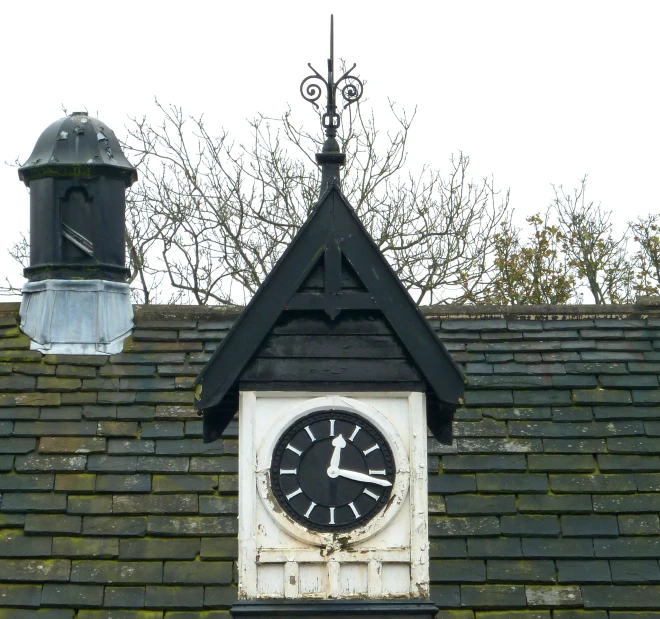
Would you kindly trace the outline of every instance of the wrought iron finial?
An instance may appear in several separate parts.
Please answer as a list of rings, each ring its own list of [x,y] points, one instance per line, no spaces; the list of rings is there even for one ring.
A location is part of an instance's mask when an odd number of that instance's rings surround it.
[[[321,97],[324,89],[326,93],[326,110],[322,117],[322,125],[328,138],[334,138],[340,125],[340,115],[337,110],[336,93],[338,89],[344,102],[342,110],[361,98],[363,91],[363,83],[355,76],[350,74],[357,65],[353,64],[340,78],[335,81],[334,76],[334,23],[333,16],[331,16],[330,37],[330,57],[327,62],[328,66],[328,75],[326,79],[308,63],[313,73],[303,80],[300,87],[301,94],[303,98],[313,104],[316,109],[320,109],[317,102]]]

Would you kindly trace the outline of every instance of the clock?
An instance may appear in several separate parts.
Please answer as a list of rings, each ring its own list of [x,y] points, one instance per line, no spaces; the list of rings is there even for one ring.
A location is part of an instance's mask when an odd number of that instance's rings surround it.
[[[390,499],[396,483],[396,464],[390,444],[382,432],[363,416],[355,412],[337,409],[316,411],[299,418],[285,428],[273,448],[270,469],[270,481],[272,493],[282,510],[292,519],[311,531],[322,533],[340,533],[354,530],[365,525],[384,509]]]

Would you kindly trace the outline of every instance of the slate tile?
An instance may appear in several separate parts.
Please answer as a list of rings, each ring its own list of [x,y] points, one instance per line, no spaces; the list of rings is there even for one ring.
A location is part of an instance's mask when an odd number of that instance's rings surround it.
[[[67,606],[77,608],[75,609],[98,607],[102,606],[104,589],[101,585],[54,584],[53,584],[47,583],[43,586],[42,599],[42,604],[49,606]]]
[[[485,562],[480,560],[454,559],[446,560],[434,560],[430,562],[430,581],[434,583],[440,582],[445,583],[482,582],[486,582],[486,571]]]
[[[16,457],[15,462],[15,468],[18,472],[41,471],[57,472],[78,471],[84,471],[86,466],[87,456],[81,455],[72,456],[50,455],[32,453],[30,454]]]
[[[605,362],[582,362],[566,363],[565,368],[568,373],[595,375],[612,374],[627,374],[629,370],[625,363],[616,363],[604,361]],[[635,371],[631,369],[630,371]]]
[[[603,454],[597,456],[599,467],[602,472],[651,472],[660,471],[660,458],[653,456],[621,455],[609,455]]]
[[[554,562],[549,560],[487,560],[487,566],[488,582],[501,583],[523,582],[536,583],[554,583],[556,580]]]
[[[647,558],[660,559],[660,538],[654,537],[621,537],[612,539],[602,539],[598,538],[593,540],[595,553],[595,557],[606,558]]]
[[[133,537],[141,537],[145,535],[147,527],[147,521],[146,517],[126,517],[104,516],[85,516],[83,519],[83,527],[82,534],[92,536]]]
[[[613,516],[585,515],[562,515],[560,519],[561,525],[561,532],[564,537],[617,537],[619,533],[617,519]]]
[[[525,588],[527,601],[530,606],[571,607],[582,607],[582,597],[580,588],[576,586],[559,585],[557,586],[528,586]]]
[[[443,474],[429,476],[428,483],[428,489],[429,493],[453,494],[455,493],[476,492],[476,479],[474,475],[466,475],[445,473]]]
[[[13,490],[18,491],[41,490],[53,490],[55,475],[51,474],[22,474],[0,475],[0,490],[3,491]]]
[[[579,454],[571,455],[529,454],[528,459],[529,471],[566,472],[594,472],[596,463],[593,455]]]
[[[642,390],[632,389],[632,396],[633,400],[636,405],[643,405],[660,404],[660,389],[656,390]]]
[[[621,453],[627,453],[656,454],[660,453],[660,438],[642,436],[631,438],[607,438],[608,449],[612,454]]]
[[[238,559],[238,539],[229,537],[203,537],[200,553],[200,557],[203,561],[211,559]],[[431,541],[431,555],[436,554],[442,557],[465,557],[465,540],[453,539],[436,539]],[[461,544],[463,550],[460,552]]]
[[[526,471],[526,456],[523,454],[517,454],[507,455],[503,454],[489,455],[474,455],[462,454],[460,455],[451,455],[443,456],[442,461],[444,472],[465,472],[482,471],[486,472],[495,471]]]
[[[496,536],[500,534],[500,530],[499,519],[494,516],[474,516],[462,517],[434,516],[429,518],[429,535],[440,537],[460,537],[483,536]]]
[[[2,591],[2,595],[0,598],[0,607],[4,606],[38,607],[40,604],[42,589],[41,584],[3,584]],[[28,610],[22,611],[15,608],[13,611],[15,619],[22,619],[18,613],[25,613],[24,619],[28,619],[28,613],[33,612]],[[0,608],[0,619],[11,619],[8,613],[3,616],[4,610]]]
[[[615,493],[628,492],[632,493],[636,491],[636,482],[634,476],[629,474],[611,475],[572,475],[550,474],[550,485],[553,492],[570,493]]]
[[[559,535],[559,528],[557,516],[551,515],[518,515],[512,516],[504,515],[500,520],[501,531],[503,535],[527,537],[555,537]]]
[[[525,595],[525,587],[522,585],[461,585],[461,605],[470,608],[490,608],[494,607],[503,609],[510,608],[523,608],[527,606],[527,601]]]
[[[590,558],[594,556],[594,551],[592,539],[582,538],[568,539],[560,538],[547,538],[531,537],[522,539],[523,555],[526,557],[537,558]]]
[[[6,528],[0,530],[0,557],[26,558],[29,557],[46,557],[51,557],[52,537],[35,537],[25,536],[22,531],[18,531],[13,529]]]
[[[106,447],[106,439],[98,437],[50,437],[46,436],[41,438],[39,442],[39,452],[47,454],[79,454],[105,452]]]
[[[126,475],[116,474],[104,474],[97,476],[96,483],[96,492],[115,492],[119,493],[134,492],[149,492],[151,489],[151,475],[147,474],[130,474]]]
[[[119,558],[123,560],[173,560],[194,559],[200,552],[200,538],[183,539],[163,538],[146,538],[144,539],[121,539],[119,547]],[[211,553],[206,555],[206,558],[227,558],[215,556]],[[209,541],[224,541],[224,538],[210,538]],[[228,558],[235,558],[235,554]],[[237,542],[235,544],[237,553]]]
[[[238,594],[238,589],[234,586],[226,585],[228,586],[217,586],[205,587],[204,605],[208,608],[225,608],[229,607],[236,601]],[[459,602],[459,592],[458,587],[454,587],[453,597],[456,599],[456,606]],[[443,592],[445,599],[449,592]],[[222,619],[219,614],[218,619]]]
[[[521,539],[508,537],[500,537],[496,538],[467,538],[467,554],[472,558],[509,558],[522,557]]]
[[[599,377],[599,381],[602,386],[608,388],[658,388],[658,379],[657,375],[604,375]]]
[[[430,558],[440,558],[444,559],[451,558],[467,558],[466,543],[466,539],[456,538],[434,538],[429,540],[429,554]],[[219,552],[224,553],[218,558],[233,558],[234,555],[229,555],[229,548],[223,548],[217,549],[209,544],[209,542],[225,542],[226,547],[228,539],[219,538],[211,539],[202,539],[202,545],[201,556],[203,560],[205,556],[205,552]],[[236,545],[236,553],[238,552]]]
[[[1,511],[6,512],[32,513],[39,512],[65,512],[66,508],[67,500],[65,495],[50,493],[23,493],[5,492],[2,496],[2,502]]]
[[[71,582],[99,584],[157,584],[162,582],[163,576],[163,562],[151,561],[133,561],[127,562],[119,561],[89,560],[73,560],[71,574]]]
[[[458,451],[462,453],[475,453],[496,454],[509,453],[507,454],[519,453],[542,452],[543,450],[541,439],[515,439],[493,438],[461,438],[456,440]]]
[[[647,406],[594,406],[593,409],[595,419],[600,420],[623,419],[660,419],[660,407]]]
[[[234,514],[238,515],[238,500],[230,497],[206,496],[199,496],[199,512],[201,515],[222,514]],[[446,509],[442,497],[436,497],[437,501],[433,498],[429,496],[429,512],[441,513],[445,513]]]
[[[57,473],[55,476],[55,490],[62,492],[93,492],[96,484],[96,475],[88,473]]]
[[[561,423],[566,422],[588,422],[593,421],[593,407],[554,407],[552,410],[552,421]]]
[[[507,434],[507,427],[505,423],[487,419],[478,421],[468,422],[454,421],[453,428],[454,437],[505,437]]]
[[[62,559],[35,559],[15,558],[13,559],[0,559],[0,571],[3,581],[14,582],[12,581],[25,582],[32,581],[37,583],[60,581],[68,581],[70,570],[70,561]]]
[[[546,493],[548,490],[548,482],[547,475],[530,473],[519,474],[513,473],[477,473],[477,487],[479,492],[502,493],[512,492],[515,493]]]
[[[552,418],[550,407],[536,407],[532,408],[514,407],[516,408],[508,407],[504,408],[485,408],[481,410],[484,417],[489,417],[500,420],[519,420],[534,419],[539,420]]]
[[[609,404],[631,404],[632,401],[630,391],[626,390],[618,390],[597,388],[599,389],[577,389],[573,390],[573,402],[578,405],[583,404],[589,405],[590,404],[598,405]]]
[[[467,494],[463,495],[454,495],[446,497],[447,514],[452,515],[478,515],[495,514],[516,513],[516,505],[515,496],[502,496],[470,495]]]
[[[112,608],[125,608],[138,609],[144,607],[145,597],[145,587],[129,587],[125,586],[119,587],[109,587],[105,587],[104,600],[104,606]]]
[[[57,514],[50,514],[46,515],[38,514],[27,514],[25,525],[25,532],[37,535],[45,535],[52,534],[56,535],[63,534],[76,534],[80,533],[82,524],[80,516]]]
[[[150,608],[173,608],[177,609],[194,608],[203,608],[204,590],[203,586],[148,586],[146,590],[145,607]]]
[[[611,560],[610,564],[612,576],[612,581],[616,584],[627,584],[642,585],[660,582],[660,568],[657,560]]]
[[[642,492],[660,492],[660,474],[656,473],[641,473],[635,475],[638,490]]]
[[[89,457],[88,466],[88,470],[92,472],[125,473],[132,473],[136,471],[137,467],[137,456],[132,455],[128,456],[108,455],[93,455]]]
[[[609,562],[605,560],[558,560],[556,563],[558,577],[556,582],[563,583],[594,583],[611,582],[611,576]]]
[[[518,511],[521,513],[586,513],[592,513],[592,499],[591,495],[556,495],[523,495],[519,497],[518,506]]]
[[[115,558],[118,556],[119,548],[118,538],[104,537],[95,538],[91,537],[54,537],[52,545],[52,553],[54,557],[75,558],[84,558],[107,559]]]
[[[142,438],[140,439],[108,439],[108,455],[139,454],[153,454],[155,451],[155,442],[152,440],[146,440]]]
[[[622,515],[618,516],[619,529],[622,535],[640,535],[644,536],[653,535],[660,535],[660,524],[658,515],[654,514],[646,515]]]
[[[601,495],[593,497],[594,512],[609,513],[656,513],[660,512],[660,494],[638,494],[634,495]]]
[[[152,515],[148,516],[147,532],[152,536],[177,537],[228,536],[237,534],[237,518],[228,516],[217,516],[213,517],[197,516],[161,516]]]
[[[551,390],[537,389],[539,390],[519,391],[513,391],[513,403],[517,406],[527,407],[546,406],[568,406],[572,404],[571,393],[567,390]]]
[[[660,587],[651,585],[642,586],[588,585],[582,588],[582,592],[585,608],[630,609],[655,609],[660,608]]]
[[[512,391],[508,390],[480,390],[476,391],[468,390],[465,394],[464,399],[466,405],[471,407],[488,406],[505,406],[514,404]]]
[[[73,495],[68,498],[67,512],[70,514],[85,515],[99,515],[112,513],[112,497],[108,496],[79,496]]]

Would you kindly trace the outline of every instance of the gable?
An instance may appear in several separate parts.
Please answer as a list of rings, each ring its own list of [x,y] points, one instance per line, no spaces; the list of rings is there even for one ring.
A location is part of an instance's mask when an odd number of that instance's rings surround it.
[[[262,361],[255,356],[284,311],[323,312],[333,321],[344,312],[360,313],[378,311],[392,330],[394,340],[402,346],[407,356],[402,366],[411,371],[406,375],[413,383],[419,378],[444,406],[434,409],[448,422],[464,391],[464,380],[461,372],[410,297],[336,185],[331,185],[242,314],[226,338],[197,378],[197,407],[205,411],[205,421],[210,431],[204,434],[207,441],[220,432],[227,419],[222,414],[214,423],[212,419],[226,394],[242,379],[268,382],[275,374],[272,361]],[[396,373],[394,361],[389,365],[381,363],[392,375]],[[301,372],[292,372],[290,382],[294,382]]]

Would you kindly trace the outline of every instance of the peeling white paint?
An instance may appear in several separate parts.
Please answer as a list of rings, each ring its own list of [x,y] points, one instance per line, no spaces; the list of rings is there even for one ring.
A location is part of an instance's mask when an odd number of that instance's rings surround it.
[[[429,589],[427,478],[425,396],[420,393],[373,393],[319,395],[311,393],[243,392],[240,399],[239,431],[239,598],[244,599],[266,598],[311,599],[412,597],[427,598]],[[352,532],[339,534],[311,532],[284,514],[270,490],[269,475],[272,451],[281,433],[299,418],[312,412],[328,409],[352,411],[364,416],[388,437],[396,463],[397,473],[390,503],[370,522]]]

